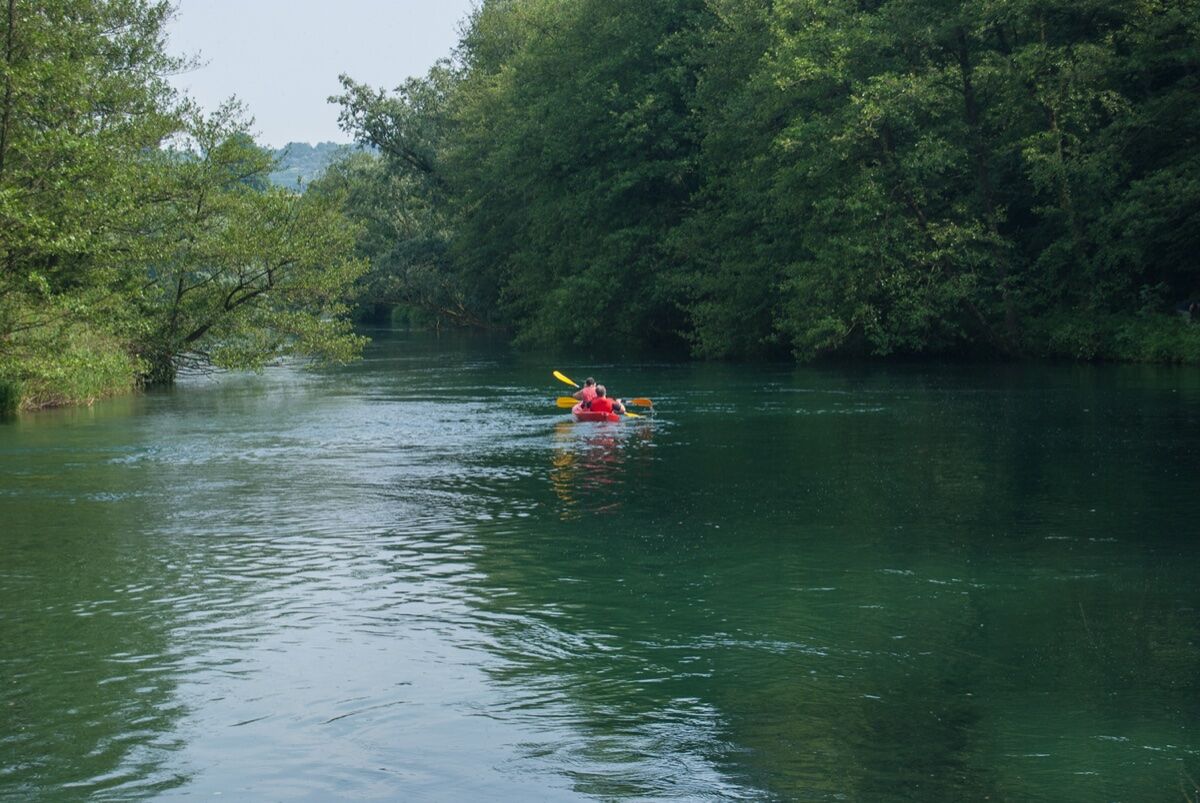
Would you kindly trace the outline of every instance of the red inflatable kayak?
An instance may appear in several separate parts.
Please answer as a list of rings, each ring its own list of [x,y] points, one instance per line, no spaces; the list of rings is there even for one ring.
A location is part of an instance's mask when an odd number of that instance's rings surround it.
[[[583,403],[581,402],[571,409],[576,421],[611,422],[620,422],[620,416],[615,413],[592,412],[583,408]]]

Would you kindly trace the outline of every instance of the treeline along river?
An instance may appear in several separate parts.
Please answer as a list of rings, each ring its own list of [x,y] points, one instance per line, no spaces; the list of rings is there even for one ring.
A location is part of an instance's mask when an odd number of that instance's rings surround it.
[[[590,364],[519,356],[482,339],[378,332],[363,362],[316,374],[281,366],[261,374],[184,379],[176,389],[18,418],[0,426],[0,800],[224,795],[251,799],[529,799],[1182,800],[1200,774],[1200,524],[1200,370],[1162,367]],[[656,415],[613,425],[574,424],[552,399],[569,389],[550,378],[555,367],[578,379],[592,372],[618,394],[653,397]]]

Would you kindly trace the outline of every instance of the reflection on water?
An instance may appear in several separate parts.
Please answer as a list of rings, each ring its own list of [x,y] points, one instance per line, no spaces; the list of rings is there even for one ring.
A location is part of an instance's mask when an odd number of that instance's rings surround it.
[[[625,464],[631,460],[645,464],[650,458],[645,450],[653,445],[653,422],[648,418],[634,423],[579,423],[572,421],[559,421],[554,426],[554,452],[551,459],[550,482],[561,503],[560,518],[564,521],[572,521],[588,516],[617,512],[621,507],[627,477]]]
[[[1182,778],[1200,775],[1196,562],[1195,459],[1200,450],[1200,371],[1138,368],[794,368],[668,365],[593,367],[656,398],[657,417],[578,426],[554,406],[550,368],[481,342],[382,337],[362,364],[322,374],[276,369],[262,376],[195,380],[177,390],[19,419],[0,429],[0,799],[225,795],[254,799],[404,798],[425,799],[1176,799]]]

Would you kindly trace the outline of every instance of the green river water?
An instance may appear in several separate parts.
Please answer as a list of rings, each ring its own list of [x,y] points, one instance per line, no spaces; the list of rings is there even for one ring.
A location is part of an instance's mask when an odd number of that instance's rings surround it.
[[[282,366],[258,375],[187,379],[174,389],[0,423],[0,800],[122,800],[142,798],[492,800],[1187,800],[1200,776],[1200,369],[1104,366],[732,366],[656,363],[593,365],[520,356],[481,339],[380,332],[361,363],[314,373]],[[570,390],[550,377],[555,367],[578,379],[593,372],[617,394],[653,397],[655,417],[612,425],[576,424],[550,400]]]

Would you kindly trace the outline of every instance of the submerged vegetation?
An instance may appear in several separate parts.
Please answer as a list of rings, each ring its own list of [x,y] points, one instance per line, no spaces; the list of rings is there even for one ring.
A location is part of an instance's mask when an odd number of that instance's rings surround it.
[[[684,349],[698,357],[739,358],[786,355],[942,353],[1195,361],[1200,354],[1200,333],[1176,307],[1200,296],[1200,13],[1196,0],[1141,4],[1118,0],[853,0],[487,0],[471,15],[455,57],[388,93],[343,77],[342,124],[380,155],[355,154],[323,180],[349,197],[348,214],[364,224],[358,247],[374,268],[362,287],[369,301],[420,307],[448,321],[504,328],[523,344]]]

